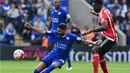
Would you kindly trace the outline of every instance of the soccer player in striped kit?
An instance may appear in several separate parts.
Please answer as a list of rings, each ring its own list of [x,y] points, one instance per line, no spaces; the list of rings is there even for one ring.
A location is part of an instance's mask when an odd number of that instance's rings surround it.
[[[93,11],[91,13],[97,16],[99,21],[99,26],[95,28],[90,29],[85,33],[82,35],[90,34],[88,33],[95,32],[101,32],[102,36],[101,42],[98,46],[94,46],[92,50],[92,57],[93,63],[94,73],[98,73],[98,66],[100,62],[100,65],[104,73],[108,73],[108,71],[105,58],[104,57],[105,54],[111,49],[113,45],[115,45],[118,40],[118,39],[114,25],[114,23],[113,19],[109,10],[104,7],[102,7],[102,0],[95,0],[94,4],[93,5]]]

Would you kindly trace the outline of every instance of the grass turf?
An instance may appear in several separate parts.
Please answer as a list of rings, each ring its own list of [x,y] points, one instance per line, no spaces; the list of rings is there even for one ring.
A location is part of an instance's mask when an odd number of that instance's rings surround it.
[[[24,61],[0,61],[0,73],[33,73],[33,72],[35,68],[39,63],[39,61],[26,61],[22,60]],[[72,62],[73,69],[69,71],[67,69],[66,71],[67,63],[61,68],[63,69],[56,69],[50,73],[93,73],[93,70],[91,62]],[[115,63],[108,63],[107,62],[108,66],[109,73],[130,73],[130,63],[123,63],[115,62],[117,63],[113,62]],[[100,67],[99,68],[99,73],[103,73]]]

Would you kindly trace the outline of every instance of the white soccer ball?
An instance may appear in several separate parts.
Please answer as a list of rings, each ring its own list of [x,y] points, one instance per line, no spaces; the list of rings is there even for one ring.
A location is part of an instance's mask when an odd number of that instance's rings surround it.
[[[14,59],[18,60],[22,60],[24,57],[24,51],[20,49],[18,49],[14,51],[13,55]]]

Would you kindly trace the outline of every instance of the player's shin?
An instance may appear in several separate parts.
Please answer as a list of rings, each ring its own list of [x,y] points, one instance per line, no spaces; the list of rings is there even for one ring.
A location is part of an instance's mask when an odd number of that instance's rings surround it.
[[[34,73],[41,73],[36,69],[35,68]]]
[[[98,53],[93,53],[92,55],[93,63],[94,73],[98,73],[98,66],[100,58]]]
[[[48,67],[48,68],[41,72],[42,73],[49,73],[57,67],[53,64]]]
[[[104,57],[100,59],[100,65],[104,73],[108,73],[108,71],[106,63],[106,59]]]

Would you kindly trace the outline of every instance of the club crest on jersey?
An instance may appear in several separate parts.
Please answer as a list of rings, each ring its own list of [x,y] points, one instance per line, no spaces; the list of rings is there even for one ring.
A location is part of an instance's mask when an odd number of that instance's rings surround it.
[[[101,18],[100,21],[102,24],[104,22],[104,18]]]
[[[59,22],[58,18],[52,18],[52,22],[58,23]]]
[[[61,15],[61,12],[58,12],[58,15]]]
[[[67,37],[66,36],[66,40],[69,40],[71,38]]]

